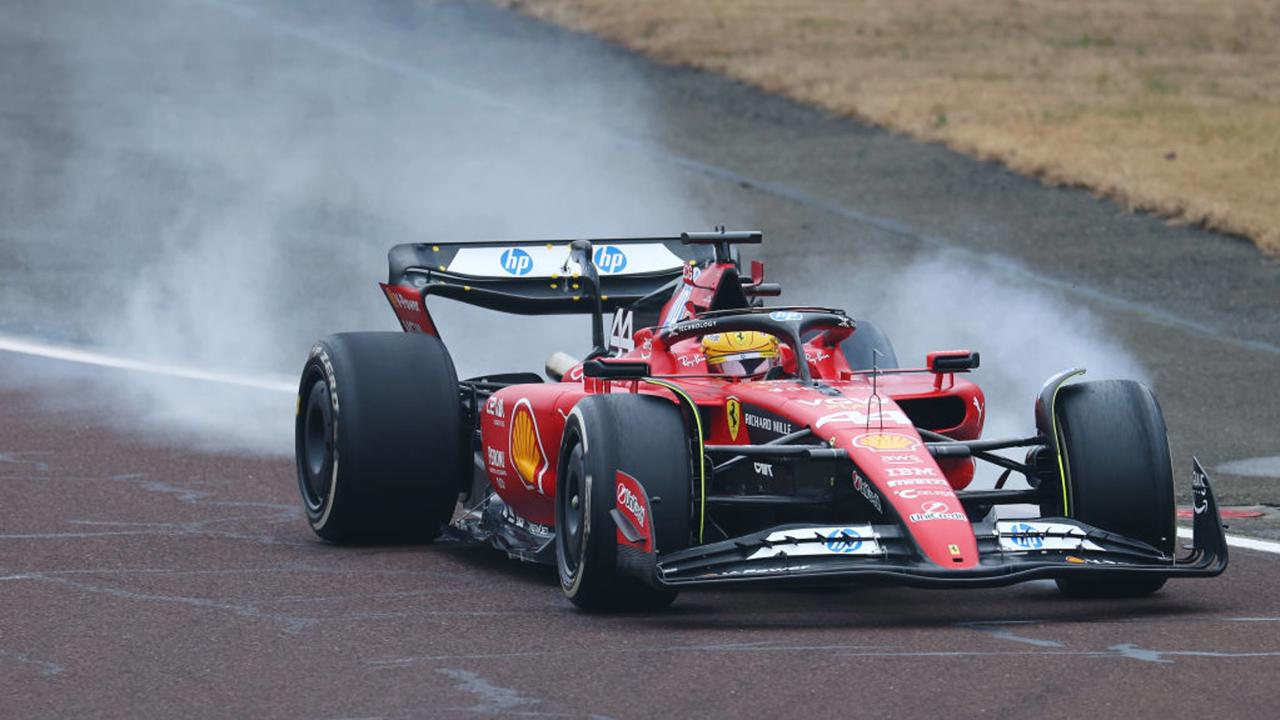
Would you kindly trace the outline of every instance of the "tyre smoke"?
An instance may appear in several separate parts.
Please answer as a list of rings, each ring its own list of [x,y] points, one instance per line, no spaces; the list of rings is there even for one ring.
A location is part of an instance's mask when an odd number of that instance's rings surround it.
[[[700,203],[662,151],[643,140],[663,131],[652,96],[628,63],[595,48],[520,35],[557,32],[512,19],[485,4],[284,3],[268,7],[225,0],[167,3],[13,3],[0,7],[0,84],[8,112],[0,115],[0,158],[7,158],[0,212],[0,330],[94,347],[153,362],[293,380],[313,340],[334,331],[398,329],[375,283],[386,276],[385,251],[398,242],[668,233],[723,223],[749,225],[723,214],[751,207],[719,196]],[[787,291],[780,302],[828,304],[876,321],[889,333],[904,364],[921,364],[927,350],[967,347],[983,352],[983,367],[972,376],[987,391],[989,434],[1018,435],[1031,430],[1031,401],[1044,378],[1063,367],[1088,366],[1090,377],[1145,377],[1139,362],[1086,310],[1058,294],[993,270],[978,258],[882,246],[852,238],[810,238],[800,253],[771,216],[759,222],[772,238],[760,252]],[[291,454],[293,399],[284,395],[114,371],[84,373],[47,363],[17,363],[23,383],[76,381],[90,404],[107,405],[120,425],[211,449]],[[436,300],[432,310],[462,375],[537,369],[554,349],[581,355],[591,336],[586,318],[517,318]]]
[[[376,283],[386,277],[385,251],[399,242],[558,237],[564,233],[635,234],[706,225],[686,203],[681,187],[637,145],[620,146],[577,131],[580,125],[626,121],[643,128],[649,104],[643,80],[606,54],[582,58],[570,47],[539,54],[535,69],[517,42],[493,43],[470,15],[492,13],[489,32],[518,31],[498,10],[481,6],[338,3],[271,6],[230,2],[105,4],[84,2],[19,4],[0,11],[15,38],[3,82],[14,107],[39,103],[39,113],[15,114],[0,130],[20,149],[1,203],[6,264],[1,329],[63,340],[150,361],[283,378],[294,378],[315,339],[334,331],[399,329]],[[121,372],[95,372],[94,401],[106,400],[119,423],[206,447],[291,454],[293,398]],[[536,369],[553,349],[580,354],[590,345],[585,318],[517,319],[441,301],[433,309],[462,376],[495,370]]]
[[[879,257],[872,266],[853,271],[846,282],[801,286],[798,293],[788,293],[790,300],[849,307],[852,315],[874,321],[891,338],[902,367],[922,367],[929,350],[968,349],[981,352],[982,366],[967,377],[982,388],[986,397],[985,437],[1026,437],[1035,434],[1033,404],[1043,383],[1056,372],[1073,367],[1088,369],[1082,380],[1121,378],[1150,382],[1143,364],[1101,322],[1089,309],[1058,291],[1035,286],[1008,270],[1007,261],[989,262],[982,256],[935,250],[912,254],[898,253]],[[981,462],[974,488],[989,486],[998,471]],[[1021,461],[1021,451],[1007,451],[1008,456]]]

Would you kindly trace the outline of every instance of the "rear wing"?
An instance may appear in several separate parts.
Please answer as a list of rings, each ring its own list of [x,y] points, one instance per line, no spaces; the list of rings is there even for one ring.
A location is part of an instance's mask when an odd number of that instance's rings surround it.
[[[593,314],[593,352],[604,353],[603,315],[675,289],[688,265],[703,266],[717,262],[736,262],[729,252],[732,244],[762,242],[759,231],[725,232],[722,228],[713,233],[684,233],[680,236],[553,240],[493,241],[458,243],[419,243],[395,245],[388,253],[389,278],[382,288],[405,331],[439,335],[426,307],[427,296],[435,295],[502,312],[526,315]]]
[[[571,259],[573,239],[458,243],[422,243],[397,245],[389,251],[389,285],[412,289],[424,296],[436,295],[503,312],[528,315],[592,313],[593,291],[583,282],[584,264]],[[703,264],[715,260],[710,246],[685,244],[680,236],[668,237],[590,239],[591,263],[598,274],[600,302],[605,311],[631,304],[681,278],[684,264]]]

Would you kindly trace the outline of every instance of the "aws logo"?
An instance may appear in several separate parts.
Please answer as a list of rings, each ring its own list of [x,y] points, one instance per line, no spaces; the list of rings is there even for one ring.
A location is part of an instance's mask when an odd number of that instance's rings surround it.
[[[509,456],[518,476],[528,491],[536,489],[539,494],[544,494],[543,481],[550,463],[543,447],[536,421],[529,400],[523,397],[516,403],[512,415],[509,439]]]

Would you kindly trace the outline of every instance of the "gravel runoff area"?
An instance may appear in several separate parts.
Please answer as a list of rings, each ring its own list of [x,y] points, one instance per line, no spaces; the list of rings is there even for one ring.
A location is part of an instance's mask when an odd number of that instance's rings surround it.
[[[1083,185],[1133,207],[1251,238],[1270,255],[1280,254],[1280,130],[1280,80],[1274,70],[1280,60],[1280,4],[1274,0],[1097,0],[1086,2],[972,0],[792,0],[622,3],[606,0],[505,0],[505,5],[616,41],[668,62],[720,72],[758,86],[1001,163],[1054,184]]]

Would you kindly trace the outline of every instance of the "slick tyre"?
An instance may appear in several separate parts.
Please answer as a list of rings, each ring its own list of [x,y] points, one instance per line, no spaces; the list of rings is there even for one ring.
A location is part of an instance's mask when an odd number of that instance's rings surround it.
[[[656,557],[689,546],[691,529],[691,467],[689,439],[680,410],[668,400],[654,396],[617,394],[588,396],[578,403],[567,419],[561,449],[556,502],[556,561],[562,590],[577,607],[594,612],[654,611],[667,607],[676,597],[676,591],[657,585],[651,555],[618,543],[619,531],[612,512],[618,505],[620,471],[635,479],[647,496],[650,529],[653,533]]]
[[[315,344],[301,376],[295,431],[297,474],[307,520],[315,533],[326,540],[342,543],[431,541],[452,516],[462,484],[470,479],[466,439],[454,366],[446,349],[437,337],[415,334],[371,332],[330,335]]]
[[[841,343],[841,348],[849,365],[852,370],[871,370],[875,366],[882,369],[897,369],[899,365],[895,350],[887,335],[874,322],[859,319],[855,321],[855,332]],[[879,357],[874,356],[876,351],[880,353]]]
[[[1058,487],[1066,501],[1065,515],[1105,530],[1144,542],[1171,556],[1175,553],[1176,538],[1173,477],[1169,445],[1162,411],[1151,390],[1139,382],[1115,380],[1074,384],[1061,388],[1055,407],[1058,439],[1062,451],[1063,485]],[[1059,578],[1056,585],[1066,594],[1079,597],[1137,597],[1152,594],[1163,586],[1166,579],[1160,576],[1107,574],[1094,577]]]

